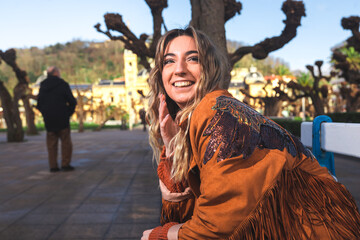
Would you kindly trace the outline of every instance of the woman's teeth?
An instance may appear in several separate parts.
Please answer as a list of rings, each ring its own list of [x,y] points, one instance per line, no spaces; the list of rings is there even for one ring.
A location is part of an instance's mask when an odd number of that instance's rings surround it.
[[[188,81],[183,81],[185,82],[175,82],[174,85],[176,87],[183,87],[192,85],[192,82]]]

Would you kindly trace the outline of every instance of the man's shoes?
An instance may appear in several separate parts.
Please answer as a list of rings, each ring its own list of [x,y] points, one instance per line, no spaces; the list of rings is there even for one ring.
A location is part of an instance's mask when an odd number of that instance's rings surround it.
[[[50,168],[50,172],[57,172],[61,170],[57,167],[55,168]]]
[[[61,170],[64,171],[72,171],[76,169],[72,166],[70,165],[69,165],[65,166],[63,166]]]

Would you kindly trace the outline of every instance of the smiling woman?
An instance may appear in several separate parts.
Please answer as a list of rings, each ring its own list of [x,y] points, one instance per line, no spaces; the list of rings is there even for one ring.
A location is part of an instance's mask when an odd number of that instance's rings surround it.
[[[220,54],[208,38],[202,33],[192,28],[171,30],[160,39],[157,49],[154,66],[149,81],[151,88],[147,118],[150,125],[150,141],[158,167],[159,184],[162,194],[161,226],[143,232],[142,240],[153,239],[319,239],[356,239],[360,234],[360,214],[351,195],[342,184],[335,181],[326,168],[320,166],[309,150],[295,137],[245,104],[232,97],[227,90],[229,79],[227,59]]]

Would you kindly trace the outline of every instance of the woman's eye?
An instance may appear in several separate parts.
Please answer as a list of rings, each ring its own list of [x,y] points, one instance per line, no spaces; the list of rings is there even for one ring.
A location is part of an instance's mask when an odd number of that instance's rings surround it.
[[[163,61],[163,65],[167,65],[167,64],[175,62],[172,60],[174,59],[166,59]]]
[[[199,60],[198,56],[192,56],[187,59],[190,61],[199,62]]]

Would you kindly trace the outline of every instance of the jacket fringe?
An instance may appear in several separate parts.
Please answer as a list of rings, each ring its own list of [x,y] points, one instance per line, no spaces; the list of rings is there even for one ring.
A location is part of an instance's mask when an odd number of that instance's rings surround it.
[[[181,221],[179,209],[179,203],[177,202],[171,202],[164,200],[162,200],[161,218],[160,221],[161,225],[163,225],[170,222],[178,222],[180,223]]]
[[[172,202],[164,200],[162,200],[162,204],[160,221],[161,225],[171,222],[185,223],[187,221],[191,219],[193,212],[195,201],[194,197],[192,197],[185,200],[178,202]]]
[[[347,189],[341,184],[330,179],[321,177],[314,176],[298,168],[291,170],[283,170],[279,180],[267,191],[252,212],[241,224],[228,239],[233,240],[243,239],[250,240],[293,239],[319,239],[316,229],[322,228],[326,230],[329,239],[360,239],[360,215],[354,199]]]

